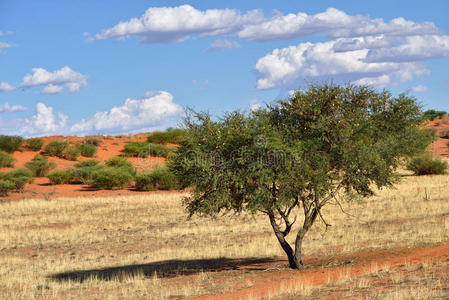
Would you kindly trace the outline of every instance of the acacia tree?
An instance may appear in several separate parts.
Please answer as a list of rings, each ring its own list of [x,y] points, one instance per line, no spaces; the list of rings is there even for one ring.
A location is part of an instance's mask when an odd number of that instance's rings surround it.
[[[223,213],[247,211],[266,214],[280,245],[287,255],[290,267],[296,269],[302,268],[302,242],[309,229],[319,219],[328,227],[330,223],[322,213],[323,207],[330,202],[353,199],[354,195],[364,197],[373,195],[373,185],[379,188],[391,186],[398,178],[395,172],[403,157],[423,151],[430,141],[428,134],[418,128],[421,111],[415,100],[405,95],[394,97],[387,91],[379,92],[368,87],[325,85],[310,85],[307,91],[298,91],[293,97],[250,113],[232,112],[217,120],[213,120],[209,114],[190,111],[185,121],[187,132],[185,139],[171,159],[170,168],[179,178],[183,186],[191,186],[191,195],[184,198],[184,204],[190,215],[217,216]],[[297,230],[294,248],[286,241],[298,216],[299,229]]]

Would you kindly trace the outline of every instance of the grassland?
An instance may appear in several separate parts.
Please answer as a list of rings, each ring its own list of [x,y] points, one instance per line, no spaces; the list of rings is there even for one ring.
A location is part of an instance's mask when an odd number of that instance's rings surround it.
[[[266,217],[262,215],[232,215],[217,219],[187,218],[181,203],[183,193],[164,193],[122,197],[86,198],[30,199],[0,203],[0,298],[23,299],[51,299],[72,298],[95,299],[153,299],[186,298],[204,295],[217,295],[254,288],[268,282],[278,282],[282,286],[282,280],[294,279],[298,272],[289,270]],[[324,215],[332,226],[327,230],[320,224],[316,224],[306,238],[304,246],[306,271],[341,269],[344,265],[355,266],[364,264],[360,254],[351,256],[361,250],[371,253],[387,249],[414,249],[447,243],[449,239],[449,175],[416,177],[404,176],[397,188],[379,191],[375,197],[343,204],[344,213],[337,204],[328,205]],[[279,299],[295,299],[302,296],[310,298],[336,293],[344,293],[352,297],[371,298],[368,287],[382,287],[376,297],[398,299],[405,295],[427,295],[431,298],[449,296],[448,290],[440,287],[449,284],[447,262],[427,260],[423,262],[405,262],[400,265],[383,265],[380,252],[376,267],[358,276],[343,273],[321,285],[305,280],[299,280],[271,292],[268,298]],[[393,283],[386,288],[382,283],[389,280]],[[412,286],[408,282],[416,282],[425,284]],[[247,298],[258,298],[249,292]]]

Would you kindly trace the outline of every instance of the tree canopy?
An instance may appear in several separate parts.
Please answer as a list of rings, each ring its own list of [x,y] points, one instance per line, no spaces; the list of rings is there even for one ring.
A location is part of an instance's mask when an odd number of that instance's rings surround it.
[[[395,172],[404,156],[410,156],[424,150],[430,141],[429,135],[418,127],[422,115],[421,110],[415,99],[403,94],[395,97],[388,91],[377,91],[369,87],[352,85],[342,86],[324,84],[310,86],[306,91],[298,91],[291,97],[250,113],[238,112],[228,113],[216,121],[209,114],[190,111],[185,121],[186,137],[171,159],[170,168],[179,178],[182,185],[191,187],[191,194],[183,200],[190,215],[215,216],[228,212],[265,213],[281,246],[288,256],[290,267],[297,269],[303,267],[301,247],[304,236],[317,219],[328,225],[330,221],[322,213],[322,207],[331,202],[351,199],[356,195],[364,197],[373,195],[375,187],[379,188],[391,186],[398,178]],[[295,220],[299,223],[294,248],[284,239],[291,233]]]

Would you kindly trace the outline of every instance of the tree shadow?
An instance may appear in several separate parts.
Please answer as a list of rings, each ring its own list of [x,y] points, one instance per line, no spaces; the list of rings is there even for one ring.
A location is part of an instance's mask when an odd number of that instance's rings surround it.
[[[170,278],[180,276],[191,275],[203,272],[216,272],[230,270],[237,270],[243,267],[247,270],[263,270],[264,268],[257,264],[273,262],[273,258],[254,258],[238,259],[219,258],[215,259],[183,260],[171,260],[142,264],[128,265],[124,266],[99,269],[72,271],[54,274],[47,277],[57,281],[71,281],[82,282],[89,279],[95,279],[108,281],[132,277],[138,275],[143,275],[147,277],[156,276],[159,278]]]

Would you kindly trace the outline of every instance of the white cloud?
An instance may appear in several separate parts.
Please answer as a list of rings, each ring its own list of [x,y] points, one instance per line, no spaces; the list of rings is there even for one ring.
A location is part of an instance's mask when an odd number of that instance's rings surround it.
[[[25,119],[21,128],[18,132],[19,134],[29,136],[39,135],[60,134],[66,131],[67,127],[67,123],[68,117],[65,115],[59,112],[55,114],[52,107],[47,106],[43,103],[37,103],[36,108],[36,112],[31,118]]]
[[[15,87],[14,87],[8,83],[6,82],[0,82],[0,92],[10,91],[15,90]]]
[[[10,104],[6,102],[4,105],[0,106],[0,113],[7,113],[20,112],[28,110],[26,109],[28,108],[20,105],[8,105]]]
[[[163,91],[145,93],[142,99],[138,100],[128,98],[122,106],[112,108],[108,111],[98,112],[90,118],[81,121],[73,125],[70,130],[74,133],[81,134],[89,132],[108,132],[113,133],[118,132],[135,131],[141,128],[150,127],[158,127],[166,125],[170,125],[174,118],[179,117],[182,112],[182,108],[173,102],[173,97],[170,93]]]
[[[262,107],[262,106],[259,100],[258,99],[254,99],[249,102],[249,107],[250,111],[256,111]]]
[[[95,35],[95,40],[102,40],[112,38],[125,39],[132,35],[139,36],[143,42],[148,43],[179,42],[185,41],[193,35],[199,35],[200,37],[219,36],[237,32],[245,25],[252,24],[257,24],[263,20],[263,13],[259,10],[252,10],[244,14],[232,9],[211,9],[200,11],[189,5],[183,5],[176,7],[151,7],[139,18],[133,18],[129,21],[121,22],[113,27]]]
[[[225,48],[228,49],[239,48],[242,46],[237,42],[228,40],[224,40],[220,39],[219,40],[215,40],[215,41],[211,43],[210,48],[209,46],[208,51],[213,51]]]
[[[20,85],[22,87],[45,86],[41,93],[52,93],[52,94],[60,92],[65,86],[70,92],[76,92],[87,85],[87,76],[72,70],[70,67],[66,66],[62,68],[51,72],[50,72],[42,68],[32,68],[32,74],[26,74],[23,81]]]
[[[16,46],[13,44],[2,42],[0,42],[0,49],[3,48],[8,48]]]
[[[418,85],[413,87],[410,89],[414,92],[424,92],[428,90],[428,87],[426,86],[420,85]]]

